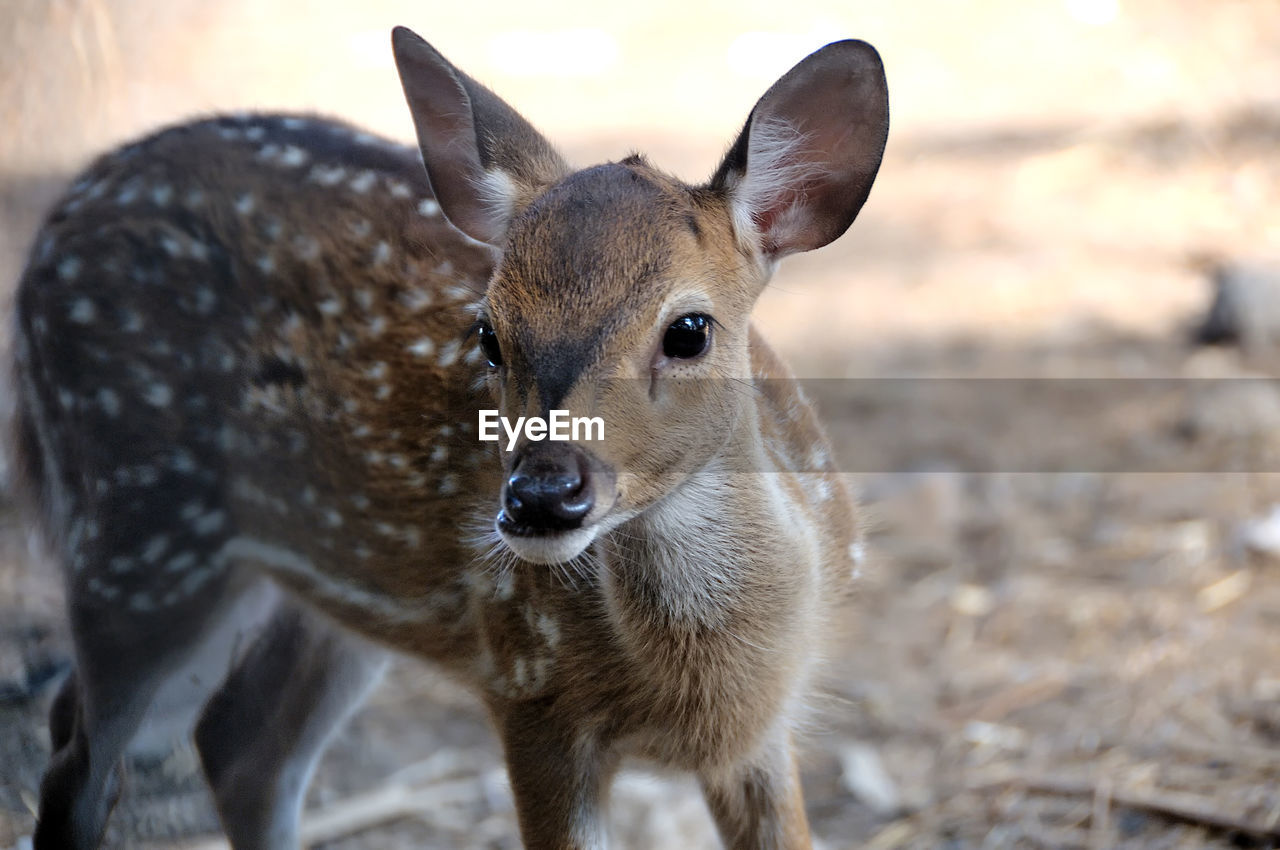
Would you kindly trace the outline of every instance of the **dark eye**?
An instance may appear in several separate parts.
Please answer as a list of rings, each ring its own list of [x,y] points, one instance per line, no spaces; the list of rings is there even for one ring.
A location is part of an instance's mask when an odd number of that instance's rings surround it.
[[[673,358],[688,359],[701,355],[708,347],[711,328],[711,318],[704,314],[690,314],[677,319],[666,330],[663,340],[663,354]]]
[[[477,328],[477,333],[481,349],[491,367],[496,368],[503,364],[502,354],[496,334],[492,328],[486,323],[482,323]]]

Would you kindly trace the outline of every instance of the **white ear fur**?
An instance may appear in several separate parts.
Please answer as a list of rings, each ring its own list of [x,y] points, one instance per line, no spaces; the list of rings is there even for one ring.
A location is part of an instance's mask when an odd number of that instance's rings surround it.
[[[746,171],[729,186],[732,221],[737,237],[751,244],[758,244],[761,236],[760,221],[771,211],[775,211],[768,229],[782,242],[786,242],[802,224],[802,213],[806,198],[806,188],[829,174],[820,157],[803,155],[808,146],[806,136],[791,123],[777,117],[752,123],[750,128]]]
[[[489,168],[473,184],[478,201],[487,214],[493,232],[499,241],[505,233],[515,212],[519,198],[519,190],[515,181],[509,173],[499,168]]]
[[[827,45],[798,63],[762,96],[708,185],[727,201],[738,236],[769,260],[827,245],[847,230],[868,197],[881,161],[888,133],[888,94],[883,67],[876,50],[864,42],[848,40]]]

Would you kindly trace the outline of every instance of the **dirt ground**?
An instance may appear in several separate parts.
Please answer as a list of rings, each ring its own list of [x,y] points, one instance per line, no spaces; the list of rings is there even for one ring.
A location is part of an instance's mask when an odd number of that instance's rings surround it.
[[[1274,350],[1192,347],[1189,332],[1207,308],[1213,264],[1280,255],[1280,11],[1275,5],[1231,2],[975,3],[962,21],[954,3],[861,15],[803,3],[783,25],[761,10],[743,11],[742,31],[802,33],[837,26],[882,44],[895,100],[895,132],[872,199],[849,235],[822,252],[788,261],[756,312],[766,332],[811,386],[872,523],[870,557],[844,655],[835,658],[808,737],[803,779],[812,826],[822,848],[843,848],[1277,848],[1280,838],[1280,513],[1280,395]],[[405,658],[331,747],[315,779],[307,818],[315,848],[516,848],[519,844],[497,744],[471,698],[430,670]],[[21,523],[8,506],[0,514],[0,848],[23,848],[48,747],[42,716],[68,662],[55,570],[29,560]],[[82,154],[181,108],[132,105],[125,116],[101,114],[64,155],[29,141],[57,123],[21,100],[11,78],[0,99],[13,118],[0,190],[0,269],[14,273],[39,214]],[[132,766],[108,846],[212,848],[217,828],[188,746]],[[627,849],[718,846],[692,782],[635,770],[620,779],[611,806],[616,840]],[[579,161],[618,155],[635,143],[684,175],[708,171],[736,118],[681,124],[683,101],[670,123],[644,112],[642,133],[607,132],[584,118],[547,121]],[[97,33],[121,4],[53,3],[67,18],[42,25],[25,1],[9,13],[34,45],[61,26]],[[632,30],[605,20],[623,49],[616,74],[662,80],[662,69],[642,64],[628,34],[658,27],[654,11]],[[208,22],[208,42],[225,49],[239,30],[252,45],[267,39],[241,20]],[[307,101],[308,93],[275,84],[252,103]],[[115,86],[133,92],[128,43],[113,68]],[[707,43],[717,28],[711,12],[684,22]],[[328,110],[380,125],[350,98]],[[511,84],[534,99],[550,84],[540,77]],[[666,69],[693,35],[658,53]],[[227,105],[244,88],[208,95],[209,105]],[[103,40],[84,37],[87,68]]]

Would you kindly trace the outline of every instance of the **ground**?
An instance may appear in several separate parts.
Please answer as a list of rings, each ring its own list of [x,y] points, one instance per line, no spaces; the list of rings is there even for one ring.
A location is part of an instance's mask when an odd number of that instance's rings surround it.
[[[835,658],[805,738],[804,785],[813,830],[824,848],[1188,848],[1280,846],[1280,568],[1267,519],[1280,500],[1280,399],[1272,351],[1194,348],[1189,336],[1211,297],[1207,274],[1218,261],[1258,258],[1280,247],[1280,111],[1273,99],[1274,68],[1280,16],[1242,3],[1118,6],[1134,50],[1092,59],[1088,84],[1060,90],[1064,117],[1051,111],[1054,90],[1033,90],[1025,110],[998,117],[987,92],[974,90],[975,105],[997,117],[953,129],[926,122],[921,67],[898,88],[908,126],[894,137],[871,201],[849,235],[824,251],[788,262],[757,312],[766,332],[809,383],[871,522],[869,554],[843,652]],[[404,659],[334,744],[315,778],[307,820],[316,848],[486,848],[519,846],[497,745],[472,699],[429,669]],[[22,847],[48,745],[42,717],[68,657],[55,570],[29,559],[22,522],[7,504],[0,527],[0,848]],[[187,748],[133,767],[108,843],[113,847],[211,847],[216,828]],[[715,847],[708,819],[689,779],[631,772],[615,788],[612,817],[621,847]],[[1108,92],[1099,75],[1112,60],[1126,80],[1152,72],[1158,50],[1205,88],[1188,85],[1185,109],[1147,103],[1124,86]],[[10,234],[26,234],[67,174],[10,175],[2,197]],[[684,174],[710,167],[683,149],[684,136],[651,134],[645,146]],[[570,140],[577,157],[617,154],[615,139],[581,131]],[[1018,17],[989,48],[1008,52],[1030,23]],[[1103,117],[1082,118],[1090,92],[1105,92]],[[1232,68],[1231,84],[1213,89],[1215,62]],[[1070,47],[1046,39],[1044,63]]]

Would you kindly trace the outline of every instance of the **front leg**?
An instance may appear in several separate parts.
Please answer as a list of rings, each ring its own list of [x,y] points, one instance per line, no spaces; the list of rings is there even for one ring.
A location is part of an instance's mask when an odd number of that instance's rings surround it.
[[[603,809],[608,787],[616,766],[616,759],[604,753],[598,738],[587,729],[576,728],[562,716],[558,716],[550,699],[507,706],[500,723],[508,772],[514,796],[522,839],[527,850],[604,850],[608,843]]]
[[[742,764],[703,774],[701,778],[704,794],[727,850],[811,850],[812,846],[802,792],[789,732],[781,730],[770,737],[755,755]]]

